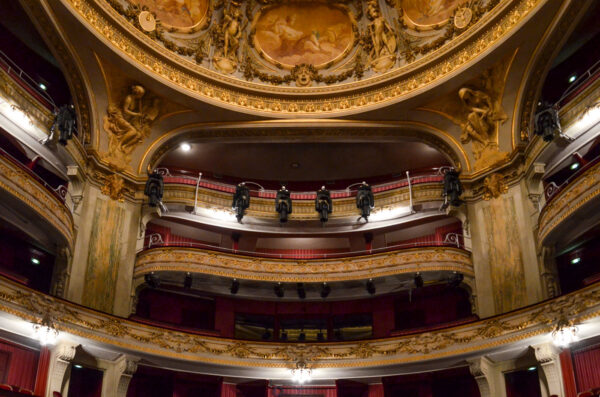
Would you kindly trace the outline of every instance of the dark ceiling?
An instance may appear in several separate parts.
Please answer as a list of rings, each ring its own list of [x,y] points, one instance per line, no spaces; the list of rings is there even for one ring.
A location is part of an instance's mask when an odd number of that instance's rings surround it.
[[[173,150],[161,160],[160,167],[168,167],[171,171],[178,169],[201,171],[207,176],[215,176],[229,181],[242,180],[285,182],[305,182],[358,181],[365,179],[374,182],[386,177],[391,178],[403,175],[407,171],[421,171],[450,164],[448,160],[436,149],[423,143],[406,141],[405,142],[383,143],[254,143],[193,143],[190,152],[184,152],[180,149]]]

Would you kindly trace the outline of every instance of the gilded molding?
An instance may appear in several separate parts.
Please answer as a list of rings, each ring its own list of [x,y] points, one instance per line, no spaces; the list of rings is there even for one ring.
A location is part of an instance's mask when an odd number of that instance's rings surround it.
[[[248,111],[284,115],[309,115],[345,112],[381,105],[395,101],[452,74],[494,46],[509,34],[540,4],[541,0],[510,1],[506,7],[497,7],[475,24],[479,27],[476,33],[464,34],[433,54],[426,56],[404,68],[360,81],[332,87],[292,88],[250,83],[208,70],[184,59],[173,59],[171,52],[153,41],[123,19],[109,4],[102,0],[64,0],[100,35],[121,51],[127,54],[132,61],[140,67],[210,102]],[[273,98],[279,94],[335,94],[339,96],[322,99],[303,99],[293,100],[288,97]],[[385,86],[364,92],[359,95],[338,93],[334,90],[348,91],[391,80],[397,80]],[[261,95],[250,95],[208,82],[206,78],[247,90],[268,92],[269,96]],[[415,71],[419,68],[423,69],[407,78],[401,79],[406,73]],[[432,63],[443,54],[446,59],[442,62]],[[487,23],[495,18],[499,18],[494,24]],[[152,48],[152,55],[147,49]]]
[[[203,188],[199,188],[197,199],[197,207],[227,212],[231,211],[232,194]],[[189,206],[194,206],[195,200],[195,186],[171,184],[165,184],[164,194],[162,200],[165,205],[174,204],[183,204]],[[401,188],[375,194],[375,201],[378,208],[408,206],[410,200],[408,187]],[[436,182],[416,185],[412,189],[414,204],[436,201],[442,200],[442,183]],[[252,197],[250,206],[246,212],[246,216],[259,218],[276,219],[278,215],[273,209],[273,199]],[[318,220],[318,215],[314,207],[314,200],[295,200],[294,205],[294,212],[289,216],[290,220]],[[356,217],[359,213],[356,207],[355,197],[334,199],[332,218]]]
[[[54,118],[52,112],[45,107],[35,98],[14,81],[3,69],[0,69],[0,93],[8,99],[24,113],[30,118],[32,122],[35,121],[41,126],[44,131],[48,132]]]
[[[600,162],[586,171],[554,196],[550,202],[543,208],[539,218],[538,227],[538,240],[541,244],[550,233],[560,225],[563,221],[569,217],[576,211],[591,200],[597,198],[600,194]]]
[[[244,367],[286,368],[299,357],[304,357],[313,368],[342,368],[390,365],[452,356],[470,353],[481,354],[484,350],[541,335],[549,335],[560,318],[567,318],[577,324],[600,316],[600,287],[598,283],[573,293],[506,314],[452,328],[412,335],[356,342],[302,344],[287,343],[250,342],[173,331],[131,321],[99,312],[33,291],[0,277],[0,310],[32,323],[47,314],[56,320],[56,326],[60,331],[131,351],[197,362]]]
[[[456,271],[474,277],[472,260],[469,252],[452,247],[418,248],[400,250],[365,256],[320,260],[303,260],[259,258],[192,248],[160,247],[138,253],[134,269],[134,278],[155,271],[176,271],[207,274],[239,279],[284,282],[327,282],[351,280],[359,280],[372,277],[380,277],[398,274],[432,271]]]
[[[68,208],[54,195],[45,187],[32,176],[5,158],[0,156],[0,188],[6,191],[31,208],[56,228],[66,240],[71,248],[74,242],[74,229],[72,216]]]

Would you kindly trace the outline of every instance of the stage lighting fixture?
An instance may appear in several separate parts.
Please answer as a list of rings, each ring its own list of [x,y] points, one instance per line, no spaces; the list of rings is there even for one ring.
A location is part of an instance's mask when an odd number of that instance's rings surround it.
[[[184,288],[186,289],[190,289],[192,286],[193,279],[191,273],[189,272],[187,272],[184,279]]]
[[[274,291],[275,295],[279,298],[283,298],[284,296],[284,289],[281,281],[274,286]]]
[[[304,283],[298,283],[297,285],[297,289],[298,297],[301,299],[305,299],[306,297],[306,293],[304,285]]]
[[[448,281],[449,286],[452,287],[458,287],[462,282],[464,278],[464,276],[462,273],[454,272],[453,273],[449,278]]]
[[[327,298],[331,291],[331,289],[330,285],[325,282],[323,283],[322,284],[321,292],[320,294],[323,299]]]
[[[420,288],[423,287],[424,283],[423,277],[422,277],[420,273],[417,273],[414,278],[414,283],[416,288]]]
[[[158,276],[153,272],[150,273],[145,275],[144,278],[146,283],[152,288],[158,288],[160,285],[160,280]]]
[[[374,295],[376,292],[376,288],[374,283],[372,279],[369,279],[366,284],[366,288],[367,292],[371,295]]]

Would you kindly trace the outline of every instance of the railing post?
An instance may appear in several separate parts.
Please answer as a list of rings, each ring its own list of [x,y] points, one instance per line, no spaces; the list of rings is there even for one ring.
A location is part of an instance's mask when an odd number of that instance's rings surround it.
[[[199,184],[201,179],[202,173],[200,172],[197,180],[195,192],[195,198],[194,205],[193,214],[197,214],[196,210],[197,206],[197,200],[199,188]]]
[[[412,213],[414,212],[413,207],[412,187],[410,177],[409,172],[410,171],[406,171],[407,178],[409,191],[409,202],[410,212]]]

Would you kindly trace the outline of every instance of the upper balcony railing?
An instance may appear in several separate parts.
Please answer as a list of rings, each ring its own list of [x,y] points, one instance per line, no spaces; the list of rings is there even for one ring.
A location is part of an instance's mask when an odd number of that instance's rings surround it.
[[[600,162],[600,156],[597,156],[588,161],[584,158],[580,159],[586,163],[584,163],[566,179],[559,185],[552,181],[545,186],[544,193],[547,206],[558,194],[558,193],[565,189],[566,187],[580,176]]]
[[[9,76],[31,95],[37,99],[41,103],[50,111],[54,111],[57,107],[54,101],[47,91],[41,87],[39,82],[38,82],[30,76],[4,53],[5,52],[0,51],[0,68],[6,71]]]
[[[443,239],[428,241],[403,243],[377,248],[354,251],[320,253],[315,250],[307,250],[300,253],[291,252],[289,253],[280,253],[253,251],[248,251],[217,246],[203,243],[191,242],[164,242],[161,233],[153,233],[145,236],[145,242],[143,251],[163,247],[192,248],[218,252],[243,256],[258,257],[268,259],[312,259],[319,260],[355,257],[415,248],[446,247],[451,247],[466,250],[464,243],[463,235],[458,233],[447,233]]]
[[[162,175],[165,184],[183,184],[218,191],[229,193],[235,193],[236,185],[206,179],[201,173],[195,174],[180,169],[175,175],[167,168],[157,168],[157,171]],[[371,185],[373,193],[378,193],[400,188],[413,186],[418,184],[431,183],[442,183],[444,178],[444,171],[450,169],[450,167],[439,167],[436,172],[432,173],[410,176],[409,172],[406,173],[407,177],[383,183]],[[251,196],[262,198],[276,198],[277,190],[264,189],[261,185],[253,182],[246,182],[259,188],[250,191]],[[360,182],[349,185],[347,189],[330,190],[331,198],[348,198],[356,195],[357,191],[354,187],[358,186]],[[291,200],[314,200],[316,197],[317,186],[314,191],[290,191]]]

